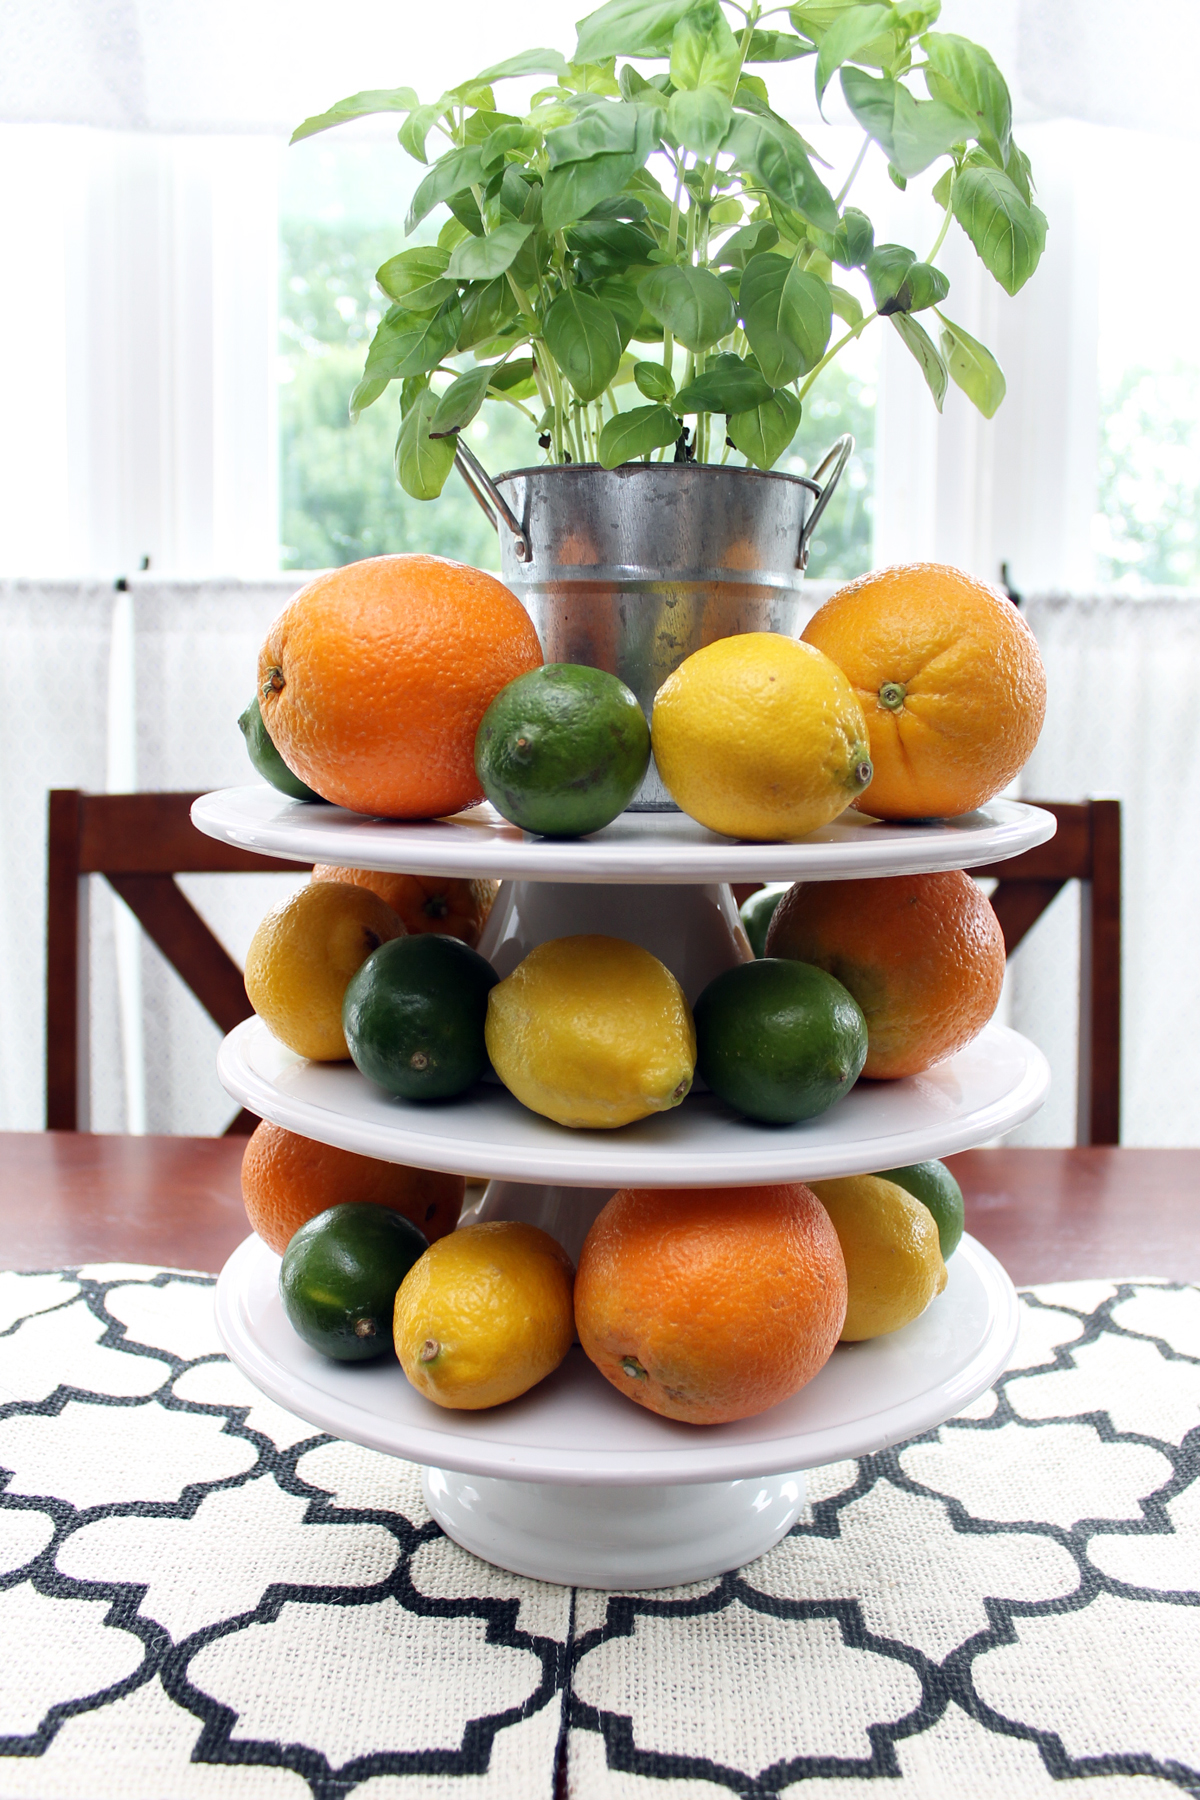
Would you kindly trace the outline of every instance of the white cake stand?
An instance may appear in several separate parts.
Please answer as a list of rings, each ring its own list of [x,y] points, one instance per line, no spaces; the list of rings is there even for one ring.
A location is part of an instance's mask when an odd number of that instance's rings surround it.
[[[760,1556],[788,1531],[804,1505],[803,1469],[884,1447],[951,1417],[984,1391],[1004,1368],[1017,1335],[1016,1293],[998,1262],[968,1237],[951,1260],[948,1290],[910,1327],[865,1345],[843,1345],[809,1387],[759,1418],[703,1429],[661,1419],[625,1401],[575,1349],[557,1374],[519,1401],[478,1415],[437,1409],[412,1390],[395,1362],[342,1366],[311,1352],[289,1328],[277,1296],[278,1260],[255,1238],[236,1251],[218,1281],[217,1325],[231,1358],[263,1392],[325,1431],[425,1465],[425,1495],[439,1524],[462,1545],[514,1572],[591,1587],[659,1587],[703,1578]],[[253,1019],[229,1034],[217,1065],[226,1090],[253,1111],[303,1135],[389,1160],[492,1177],[471,1218],[527,1218],[556,1234],[574,1257],[598,1208],[617,1186],[748,1185],[878,1170],[949,1153],[1007,1131],[1039,1107],[1050,1080],[1043,1056],[1015,1033],[993,1024],[959,1055],[925,1075],[894,1083],[861,1083],[831,1112],[796,1127],[766,1128],[742,1119],[709,1094],[694,1094],[674,1112],[613,1132],[569,1131],[528,1112],[496,1083],[436,1108],[389,1099],[348,1065],[314,1065],[290,1055]],[[480,947],[503,975],[544,938],[593,929],[641,943],[668,964],[692,999],[714,974],[750,955],[727,883],[766,880],[823,880],[981,866],[1016,854],[1052,836],[1053,816],[1006,800],[947,825],[891,826],[850,814],[799,845],[734,844],[677,815],[627,815],[589,839],[558,843],[529,837],[482,807],[447,821],[405,826],[284,799],[263,786],[205,795],[192,810],[196,826],[212,836],[280,858],[423,873],[506,877]]]

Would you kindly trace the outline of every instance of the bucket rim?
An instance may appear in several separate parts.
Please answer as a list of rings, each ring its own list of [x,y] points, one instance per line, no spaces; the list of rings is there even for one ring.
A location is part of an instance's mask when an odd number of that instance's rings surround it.
[[[651,474],[659,475],[667,471],[675,471],[669,479],[694,478],[704,475],[734,476],[769,482],[781,482],[800,487],[819,498],[823,491],[820,485],[808,476],[796,476],[783,471],[755,469],[739,465],[732,468],[718,463],[626,463],[609,470],[597,462],[529,465],[505,471],[492,478],[496,484],[522,477],[572,477],[588,474],[600,474],[628,480]]]

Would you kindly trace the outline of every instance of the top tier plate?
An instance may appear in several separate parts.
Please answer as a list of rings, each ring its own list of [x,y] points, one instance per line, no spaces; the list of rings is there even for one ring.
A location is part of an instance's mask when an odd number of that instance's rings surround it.
[[[1052,813],[1017,801],[997,799],[973,813],[946,822],[889,824],[850,811],[799,843],[755,843],[726,839],[680,813],[625,813],[602,831],[575,840],[552,840],[520,831],[485,804],[447,819],[408,823],[366,817],[337,807],[290,800],[264,784],[205,794],[192,807],[193,822],[203,833],[236,846],[283,859],[417,874],[596,883],[672,884],[843,879],[977,867],[1010,858],[1051,838],[1057,826]]]

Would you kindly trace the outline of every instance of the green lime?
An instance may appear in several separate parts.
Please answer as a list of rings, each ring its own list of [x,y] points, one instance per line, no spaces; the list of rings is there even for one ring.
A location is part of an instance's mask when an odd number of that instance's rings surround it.
[[[307,801],[321,801],[322,797],[304,783],[290,769],[267,732],[256,694],[237,721],[244,736],[251,763],[259,775],[278,790],[292,798]]]
[[[739,909],[742,922],[756,959],[765,956],[765,942],[768,929],[780,901],[788,890],[787,884],[773,884],[764,887],[747,897]]]
[[[499,979],[489,963],[459,939],[435,934],[416,934],[382,943],[358,968],[345,990],[342,1021],[350,1056],[363,1074],[393,1095],[412,1101],[431,1101],[453,1097],[471,1086],[489,1066],[484,1033],[489,992]]]
[[[280,1271],[280,1294],[287,1317],[298,1334],[312,1347],[340,1361],[362,1361],[383,1355],[393,1348],[392,1326],[395,1295],[402,1281],[429,1246],[418,1226],[390,1208],[370,1203],[348,1203],[329,1208],[298,1228],[287,1245]]]
[[[483,716],[475,742],[475,769],[488,798],[504,817],[525,830],[547,836],[574,837],[601,829],[621,813],[639,788],[650,759],[650,731],[634,693],[615,676],[588,666],[560,663],[546,665],[519,677],[502,689]]]
[[[880,1172],[881,1177],[898,1185],[923,1203],[933,1216],[938,1229],[942,1259],[946,1263],[959,1244],[964,1228],[964,1203],[961,1189],[955,1178],[941,1161],[929,1160],[917,1164]]]
[[[715,978],[701,994],[694,1009],[697,1040],[697,1070],[712,1091],[750,1118],[767,1123],[790,1124],[822,1113],[843,1097],[859,1076],[868,1052],[865,1019],[856,1001],[836,978],[811,965],[782,959],[766,958],[730,968]]]

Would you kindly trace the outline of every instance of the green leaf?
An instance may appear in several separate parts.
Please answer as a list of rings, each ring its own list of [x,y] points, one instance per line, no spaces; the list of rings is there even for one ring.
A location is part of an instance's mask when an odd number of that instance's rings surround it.
[[[722,412],[732,415],[754,409],[766,403],[772,397],[772,389],[754,362],[731,353],[726,353],[713,358],[704,372],[681,390],[673,403],[676,413]]]
[[[896,42],[895,33],[890,29],[895,16],[890,6],[879,4],[862,4],[843,12],[831,25],[821,39],[815,74],[816,96],[820,107],[829,82],[836,71],[848,62],[866,61],[877,66],[887,66],[894,54]],[[885,51],[882,56],[869,54],[882,44]]]
[[[536,383],[533,379],[534,363],[532,356],[511,359],[507,362],[490,368],[490,391],[506,394],[513,394],[530,386],[536,391]]]
[[[943,271],[925,262],[914,262],[908,269],[906,283],[910,290],[910,311],[916,312],[938,304],[945,298],[949,291],[949,281]]]
[[[545,144],[550,170],[604,153],[633,151],[638,142],[642,109],[621,100],[615,103],[590,105],[569,124],[546,132]]]
[[[1001,170],[977,166],[963,167],[953,184],[952,209],[984,264],[1009,295],[1015,295],[1033,273],[1044,249],[1047,223],[1043,213],[1025,201],[1012,181]]]
[[[901,83],[890,79],[878,79],[850,66],[841,70],[841,82],[847,102],[857,121],[884,150],[890,163],[905,177],[916,176],[954,144],[964,140],[969,131],[961,112],[939,100],[917,101]]]
[[[813,169],[799,136],[785,125],[753,116],[736,116],[722,147],[769,193],[813,223],[829,231],[836,231],[840,221],[834,200]]]
[[[566,231],[567,248],[574,254],[587,257],[599,273],[609,273],[626,268],[632,264],[645,265],[657,245],[651,234],[634,224],[616,219],[602,220],[591,219],[576,224]]]
[[[654,270],[639,283],[638,292],[648,312],[684,346],[695,353],[706,349],[733,330],[736,318],[733,302],[726,285],[710,271],[687,265],[667,265]]]
[[[816,366],[828,345],[833,318],[829,289],[825,282],[783,257],[768,252],[750,259],[742,275],[739,296],[739,308],[749,343],[766,381],[774,388],[782,387]]]
[[[714,264],[718,267],[743,268],[750,258],[757,253],[768,250],[778,243],[780,234],[771,220],[761,220],[742,227],[725,240],[713,257]]]
[[[989,350],[962,329],[938,313],[942,325],[941,350],[950,376],[986,418],[992,418],[1006,395],[1006,383],[1003,373]]]
[[[419,185],[411,201],[405,225],[406,236],[438,205],[483,181],[487,165],[485,148],[474,146],[449,151],[432,166],[429,173]]]
[[[680,434],[680,421],[668,405],[654,404],[621,412],[607,422],[599,437],[599,459],[603,467],[611,469],[639,457],[647,456],[652,450],[675,444]]]
[[[619,330],[612,310],[595,297],[573,288],[567,288],[557,297],[546,313],[543,334],[550,351],[580,399],[586,402],[595,399],[609,384],[618,367],[623,347]]]
[[[462,321],[462,314],[458,299],[446,300],[433,316],[416,318],[397,309],[385,316],[376,331],[369,348],[364,371],[364,380],[404,378],[429,372],[456,349]]]
[[[865,271],[877,309],[884,316],[910,310],[911,292],[904,289],[908,270],[917,261],[915,252],[903,246],[895,244],[876,245],[865,263]]]
[[[1000,71],[987,51],[962,36],[929,32],[920,41],[929,61],[923,72],[931,96],[953,106],[970,119],[972,134],[1003,164],[1009,148],[1012,122],[1010,93]]]
[[[444,222],[439,231],[436,242],[439,249],[444,249],[448,255],[471,234],[459,220],[452,216]]]
[[[920,366],[937,408],[941,413],[947,384],[947,369],[937,349],[921,325],[906,313],[898,313],[891,316],[891,322]]]
[[[446,104],[446,96],[442,100],[414,108],[398,131],[398,139],[403,149],[416,160],[423,164],[427,163],[426,142],[429,132],[441,116]]]
[[[428,431],[439,401],[427,387],[417,398],[403,419],[395,448],[395,470],[400,485],[413,499],[428,500],[437,497],[441,492],[455,460],[455,443],[449,438],[431,439]]]
[[[679,20],[695,4],[695,0],[610,0],[607,4],[577,23],[576,61],[598,61],[614,55],[651,56],[667,54],[674,29]]]
[[[887,175],[897,189],[902,192],[907,189],[907,179],[892,163],[887,164]]]
[[[565,58],[556,49],[531,49],[490,67],[476,78],[478,83],[489,84],[499,80],[533,74],[548,74],[560,77],[566,76],[568,67]]]
[[[640,392],[650,400],[669,401],[675,394],[675,384],[671,374],[659,363],[647,361],[640,361],[634,364],[633,378]]]
[[[367,90],[348,97],[338,102],[326,112],[306,119],[293,132],[289,143],[294,143],[347,121],[373,114],[392,111],[411,112],[418,104],[418,97],[413,89],[405,86],[390,90]]]
[[[832,284],[829,289],[832,311],[850,328],[857,326],[863,318],[863,310],[857,298],[848,291]]]
[[[392,300],[402,304],[411,313],[432,313],[447,299],[457,292],[457,283],[444,277],[450,257],[445,250],[432,246],[421,246],[392,257],[379,268],[375,275],[378,285]]]
[[[944,170],[931,191],[933,200],[944,209],[949,206],[952,186],[955,174],[955,167],[951,166]]]
[[[755,29],[752,33],[749,49],[745,59],[746,63],[775,63],[793,60],[813,53],[814,46],[810,42],[787,33],[770,30]]]
[[[788,390],[783,387],[758,407],[731,415],[727,421],[727,434],[751,465],[760,469],[770,469],[794,439],[801,417],[801,402]]]
[[[519,318],[519,309],[510,285],[503,275],[486,283],[474,284],[466,289],[462,296],[462,322],[457,349],[464,351],[490,341],[516,324]]]
[[[381,377],[369,380],[365,379],[359,381],[352,394],[349,404],[349,416],[352,423],[357,422],[359,416],[385,392],[391,379]]]
[[[624,103],[602,109],[590,109],[588,114],[559,131],[547,133],[547,148],[552,164],[542,191],[542,221],[547,230],[554,232],[585,217],[599,203],[625,190],[656,146],[663,112]],[[607,141],[619,146],[593,154],[586,151],[587,144]],[[568,160],[567,152],[580,151],[581,160]],[[593,122],[583,131],[584,118]]]
[[[439,398],[430,418],[429,434],[432,438],[454,434],[473,419],[483,403],[493,371],[489,365],[484,364],[457,377]]]
[[[718,4],[684,13],[675,28],[671,41],[670,76],[676,90],[697,90],[708,86],[723,90],[726,98],[731,94],[739,75],[741,60],[740,47]]]
[[[469,238],[456,249],[450,259],[447,271],[448,278],[458,281],[489,280],[504,273],[511,265],[533,230],[532,226],[513,221],[498,226],[490,235],[480,238]]]
[[[857,208],[846,207],[838,233],[839,247],[832,254],[842,267],[850,268],[864,266],[872,251],[874,243],[873,227],[869,218]]]
[[[534,137],[524,124],[518,122],[491,130],[480,145],[485,172],[495,170],[510,151],[527,151],[533,147]]]
[[[1027,204],[1031,204],[1033,188],[1030,160],[1012,140],[1004,164],[1004,170]]]
[[[675,141],[704,158],[711,158],[721,146],[733,116],[732,107],[728,99],[720,89],[710,86],[692,90],[678,90],[670,99],[667,117],[667,131]]]

